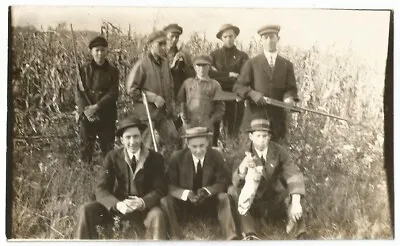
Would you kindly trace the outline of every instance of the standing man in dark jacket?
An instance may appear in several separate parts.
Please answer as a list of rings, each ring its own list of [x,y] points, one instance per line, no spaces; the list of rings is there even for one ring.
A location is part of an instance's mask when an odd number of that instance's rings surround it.
[[[168,149],[166,154],[171,153],[178,143],[179,137],[174,122],[177,117],[177,111],[175,105],[174,84],[169,65],[169,61],[165,58],[167,37],[165,31],[156,31],[150,34],[147,41],[151,51],[138,61],[131,70],[127,78],[126,85],[127,92],[133,97],[134,103],[134,115],[144,122],[148,122],[145,106],[142,99],[141,91],[144,91],[147,97],[149,109],[151,117],[154,122],[154,127],[158,132],[163,142]],[[150,131],[148,128],[144,133],[143,139],[144,143],[147,147],[153,146]]]
[[[116,103],[119,93],[119,72],[117,68],[109,63],[106,58],[108,50],[108,44],[104,37],[99,36],[90,41],[89,46],[93,59],[81,67],[79,71],[82,83],[81,87],[78,81],[75,87],[75,100],[79,115],[78,121],[80,130],[80,158],[84,163],[91,164],[95,140],[97,135],[99,137],[100,145],[103,156],[113,148],[115,139],[115,124],[117,117],[117,112]],[[81,90],[83,85],[84,91]]]
[[[161,199],[161,207],[168,217],[169,221],[171,237],[174,239],[182,239],[182,229],[178,222],[187,220],[187,215],[212,215],[217,216],[225,239],[229,240],[238,238],[232,213],[232,207],[233,205],[226,192],[227,187],[230,182],[229,174],[224,167],[225,163],[223,156],[220,152],[209,147],[209,137],[213,134],[205,127],[195,127],[186,129],[186,133],[183,137],[187,139],[187,148],[175,152],[171,157],[168,165],[169,195]]]
[[[223,47],[213,51],[211,55],[213,59],[213,69],[210,73],[210,77],[218,81],[224,91],[232,92],[233,87],[237,79],[244,64],[249,58],[247,54],[237,49],[234,43],[241,30],[236,26],[229,24],[223,24],[215,36],[223,42]],[[236,101],[226,101],[225,104],[226,109],[223,118],[223,125],[225,130],[229,137],[237,137],[239,132],[244,110],[244,105],[243,101],[238,102]],[[217,129],[214,133],[214,141],[217,141],[219,137],[219,131],[220,121],[215,124],[214,128]]]
[[[159,206],[159,201],[167,192],[166,186],[167,186],[164,169],[163,158],[160,154],[146,148],[142,143],[142,133],[145,127],[138,119],[130,118],[126,118],[120,122],[116,133],[123,143],[123,147],[109,152],[106,157],[104,163],[104,169],[98,183],[96,191],[96,201],[85,205],[81,208],[78,224],[77,237],[80,239],[95,239],[99,237],[96,226],[112,226],[114,222],[113,217],[118,216],[122,220],[131,220],[143,223],[147,230],[147,234],[146,238],[155,239],[166,239],[166,227],[164,216]]]
[[[272,133],[272,140],[276,142],[285,143],[287,131],[287,116],[285,111],[281,108],[267,105],[264,99],[264,96],[282,101],[293,106],[295,102],[299,101],[297,88],[293,65],[290,61],[278,54],[277,49],[277,45],[279,38],[280,25],[268,25],[259,29],[258,33],[261,37],[264,50],[262,54],[250,59],[246,62],[236,83],[233,90],[244,99],[251,99],[246,102],[246,106],[242,126],[243,130],[248,127],[250,119],[257,117],[262,118],[267,118],[271,121]]]

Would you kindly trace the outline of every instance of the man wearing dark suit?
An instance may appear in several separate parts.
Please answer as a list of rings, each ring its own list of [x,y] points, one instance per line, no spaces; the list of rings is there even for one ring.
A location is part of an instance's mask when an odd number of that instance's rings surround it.
[[[117,110],[116,103],[119,93],[119,72],[117,68],[108,62],[106,58],[108,51],[108,44],[104,37],[99,36],[90,41],[89,47],[93,59],[89,62],[83,65],[79,70],[83,88],[80,87],[78,82],[75,88],[75,100],[78,113],[78,120],[80,135],[80,158],[84,163],[91,164],[95,140],[98,135],[101,150],[104,157],[114,147],[115,135],[115,124],[117,117]]]
[[[293,65],[290,61],[277,54],[277,44],[279,40],[279,36],[280,26],[276,25],[268,25],[259,29],[258,33],[261,37],[264,50],[263,54],[257,56],[248,60],[245,64],[235,85],[233,91],[237,93],[242,99],[247,99],[245,111],[242,126],[242,130],[248,127],[250,119],[257,117],[267,118],[271,121],[272,133],[272,140],[277,142],[284,143],[288,140],[286,139],[287,127],[287,116],[285,111],[281,108],[267,105],[264,99],[264,96],[282,101],[293,106],[295,102],[299,101]]]
[[[178,239],[182,239],[182,232],[178,222],[184,220],[187,214],[207,214],[217,211],[217,216],[225,238],[229,240],[236,238],[235,223],[232,214],[232,205],[226,190],[229,183],[229,175],[227,171],[224,167],[224,160],[220,152],[209,147],[209,141],[208,136],[212,136],[212,133],[208,131],[206,127],[195,127],[186,129],[186,135],[182,136],[187,139],[187,148],[181,150],[174,153],[170,158],[168,167],[169,189],[169,195],[161,199],[161,206],[163,210],[167,215],[169,221],[171,238]],[[176,215],[179,211],[179,217]]]
[[[80,239],[95,239],[99,237],[96,226],[104,226],[106,228],[114,223],[113,217],[118,216],[122,220],[131,220],[143,223],[147,230],[146,238],[157,239],[166,239],[166,223],[162,212],[159,206],[159,201],[167,192],[167,184],[164,170],[163,157],[158,153],[145,147],[142,143],[142,133],[145,127],[138,119],[130,118],[126,118],[120,122],[119,126],[116,133],[121,139],[124,147],[110,151],[107,155],[104,162],[104,169],[97,185],[96,192],[96,201],[85,205],[81,208],[78,224],[77,237]]]
[[[249,57],[245,52],[238,50],[234,43],[241,30],[236,26],[229,24],[223,24],[215,36],[223,42],[223,47],[215,50],[211,52],[211,57],[214,59],[212,64],[213,68],[210,72],[210,77],[218,81],[224,91],[232,92],[233,86],[239,76],[242,67]],[[243,101],[238,102],[236,101],[225,101],[225,113],[222,119],[224,128],[229,137],[237,137],[240,129],[240,123],[242,122],[244,107]],[[213,140],[215,147],[218,140],[220,132],[219,133],[220,120],[214,126],[215,130]]]
[[[257,239],[254,218],[287,219],[286,231],[293,234],[298,237],[305,233],[305,221],[303,215],[303,208],[301,201],[305,194],[305,187],[303,175],[297,166],[293,163],[289,154],[283,147],[271,141],[271,130],[269,121],[262,118],[257,118],[252,120],[248,132],[251,143],[249,150],[245,152],[245,156],[233,173],[232,180],[233,186],[229,187],[228,193],[232,196],[235,201],[236,216],[238,216],[240,225],[244,239],[249,240]]]

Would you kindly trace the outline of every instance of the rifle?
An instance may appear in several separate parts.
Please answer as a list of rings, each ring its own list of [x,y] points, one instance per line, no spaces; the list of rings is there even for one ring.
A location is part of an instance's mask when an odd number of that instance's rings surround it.
[[[93,104],[90,99],[86,92],[80,73],[80,68],[77,56],[77,54],[75,42],[75,37],[73,29],[72,24],[70,26],[71,30],[73,47],[73,54],[76,66],[75,65],[77,76],[77,82],[79,90],[84,96],[85,99],[88,105],[92,105]],[[91,123],[92,122],[99,120],[98,116],[95,113],[92,118],[88,119]]]
[[[155,151],[158,152],[157,144],[156,142],[154,130],[151,117],[150,111],[149,109],[147,97],[144,91],[141,91],[142,96],[143,100],[143,103],[145,107],[147,116],[149,122],[149,126],[150,130]]]
[[[264,97],[264,101],[265,100],[267,104],[282,108],[289,110],[293,112],[301,113],[305,112],[309,112],[329,117],[345,121],[350,124],[352,122],[348,119],[342,118],[342,117],[327,113],[323,112],[298,106],[291,106],[281,101],[267,97]],[[217,101],[230,101],[234,100],[238,101],[242,100],[241,98],[234,93],[230,92],[222,91],[218,91],[212,100]]]

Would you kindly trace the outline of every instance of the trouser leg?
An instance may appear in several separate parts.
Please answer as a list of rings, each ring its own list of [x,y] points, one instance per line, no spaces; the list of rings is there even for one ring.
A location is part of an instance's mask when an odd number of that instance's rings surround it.
[[[169,195],[164,197],[160,200],[161,208],[165,214],[167,218],[167,224],[169,228],[170,239],[175,239],[175,240],[183,238],[182,237],[182,231],[180,226],[179,225],[178,218],[176,213],[178,210],[180,206],[180,201],[172,196]]]
[[[162,142],[164,143],[165,148],[164,157],[167,158],[173,153],[173,151],[177,149],[179,139],[179,135],[177,129],[176,131],[175,125],[172,119],[167,118],[163,118],[163,119],[156,123],[156,128],[158,132]]]
[[[96,227],[99,226],[106,226],[112,224],[113,220],[112,216],[106,208],[101,204],[97,202],[93,202],[83,206],[80,210],[78,221],[77,235],[75,236],[79,239],[98,239],[99,237]],[[105,231],[107,235],[110,232]]]
[[[213,128],[213,138],[212,142],[213,146],[218,146],[218,140],[220,136],[220,127],[221,121],[218,121],[214,123]]]
[[[217,207],[218,219],[223,232],[223,234],[227,240],[231,240],[235,238],[237,238],[237,233],[234,218],[232,212],[232,206],[233,206],[232,202],[227,193],[219,193],[217,196]]]
[[[97,125],[96,123],[92,123],[87,120],[85,116],[82,115],[79,120],[80,150],[80,158],[83,162],[87,164],[91,164],[94,147],[94,145],[96,138],[97,129]]]
[[[147,234],[147,238],[155,240],[166,240],[167,238],[166,226],[166,222],[164,214],[160,208],[161,207],[152,207],[148,212],[144,221],[144,225],[145,225],[147,231],[146,234]]]
[[[115,121],[110,121],[106,122],[101,122],[98,131],[100,147],[103,157],[104,158],[106,154],[114,148],[115,138],[115,127],[116,129]]]

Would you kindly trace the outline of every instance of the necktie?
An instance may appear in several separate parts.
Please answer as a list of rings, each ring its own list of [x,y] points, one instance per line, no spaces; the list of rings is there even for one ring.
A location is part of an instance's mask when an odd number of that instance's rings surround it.
[[[264,166],[265,164],[265,160],[263,155],[261,155],[261,159],[260,157],[262,165]]]
[[[271,55],[270,57],[270,64],[272,71],[274,68],[273,58]]]
[[[198,189],[202,187],[202,178],[203,172],[201,164],[201,163],[200,159],[197,164],[197,168],[195,177],[194,182],[194,189]]]
[[[134,174],[136,170],[137,161],[135,156],[134,154],[131,160],[131,163],[130,163],[133,173]]]

